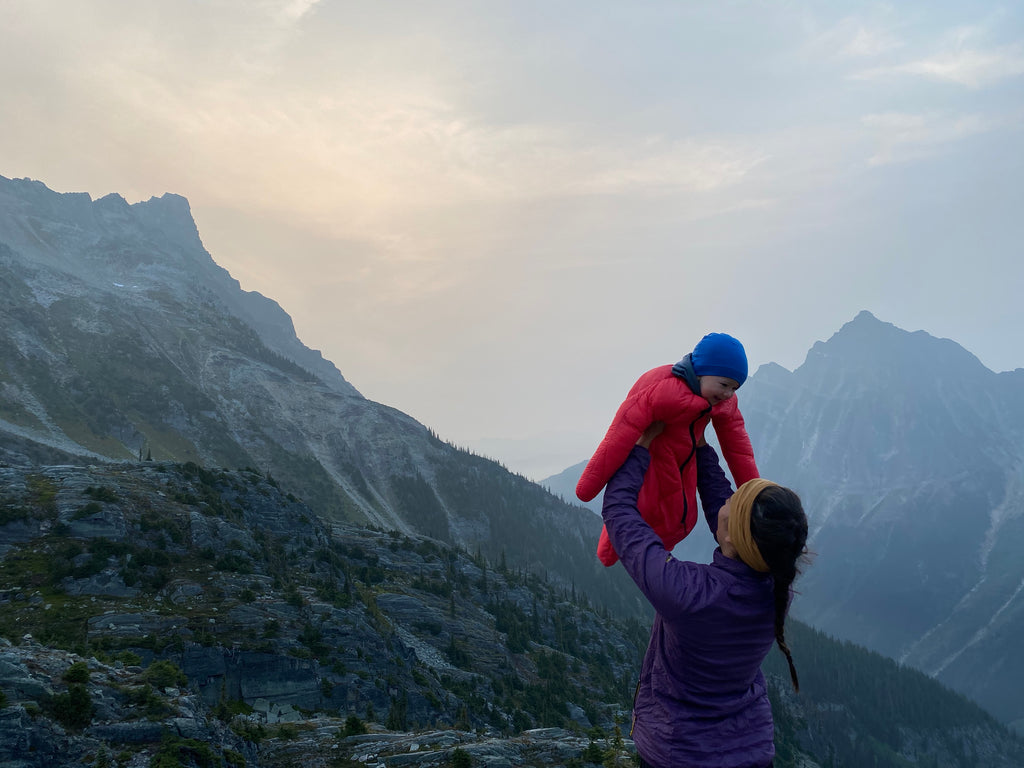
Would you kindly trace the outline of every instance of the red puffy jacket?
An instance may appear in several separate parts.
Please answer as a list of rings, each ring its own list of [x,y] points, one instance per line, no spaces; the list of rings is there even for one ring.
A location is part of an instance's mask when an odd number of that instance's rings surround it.
[[[692,530],[698,517],[696,490],[696,464],[693,460],[694,451],[709,421],[713,424],[723,454],[737,486],[759,476],[750,442],[735,396],[712,407],[705,399],[694,393],[685,380],[674,375],[670,364],[650,370],[638,379],[619,408],[604,438],[585,468],[575,489],[578,499],[589,502],[601,491],[614,473],[624,462],[638,439],[653,421],[665,422],[665,429],[650,445],[651,462],[638,497],[638,509],[669,551]],[[603,564],[612,566],[618,557],[603,528],[596,553]]]

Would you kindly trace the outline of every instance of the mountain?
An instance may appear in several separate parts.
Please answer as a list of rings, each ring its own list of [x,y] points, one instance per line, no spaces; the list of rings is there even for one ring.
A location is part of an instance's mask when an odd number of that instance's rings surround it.
[[[489,461],[449,446],[405,414],[366,399],[323,356],[301,344],[286,313],[270,299],[246,292],[204,251],[185,199],[171,195],[130,206],[118,196],[60,195],[35,181],[0,179],[0,512],[0,637],[0,725],[0,760],[26,765],[125,763],[234,765],[353,764],[402,750],[402,764],[453,764],[455,743],[496,764],[543,765],[580,760],[579,732],[597,723],[608,751],[629,748],[610,736],[629,703],[630,674],[645,641],[647,610],[621,570],[600,568],[593,553],[600,519]],[[795,648],[808,681],[806,697],[792,702],[772,674],[785,765],[851,765],[867,753],[879,765],[1019,765],[1019,743],[976,708],[871,656],[853,672],[829,639],[812,633]],[[960,728],[936,728],[910,716],[935,700]],[[441,728],[417,740],[400,730]],[[511,735],[538,723],[556,730]],[[879,716],[893,727],[872,733]],[[1003,562],[998,542],[989,561]]]
[[[429,538],[326,521],[260,471],[206,469],[193,463],[137,462],[0,468],[0,764],[14,766],[179,765],[269,768],[290,765],[342,768],[369,765],[449,766],[462,764],[527,766],[629,764],[628,711],[649,623],[616,617],[575,591]],[[791,692],[785,660],[775,651],[764,664],[777,722],[778,768],[835,766],[1013,768],[1024,762],[1024,744],[976,705],[924,676],[872,653],[837,642],[794,621],[787,632],[803,682],[800,695]]]
[[[538,483],[555,495],[571,503],[583,506],[600,516],[603,502],[603,491],[596,497],[589,502],[583,502],[577,499],[575,492],[576,485],[586,465],[587,461],[583,461],[570,467],[555,475],[549,476]]]
[[[591,607],[585,596],[432,539],[330,522],[256,470],[209,470],[194,464],[145,461],[122,464],[0,467],[0,637],[0,739],[0,764],[29,758],[37,750],[41,765],[52,765],[55,724],[76,735],[76,758],[104,747],[114,754],[121,745],[159,743],[164,729],[253,758],[253,743],[280,733],[281,725],[333,715],[336,729],[350,716],[396,731],[441,727],[509,735],[534,727],[614,730],[616,714],[627,708],[647,626],[636,620],[612,620],[606,609]],[[16,735],[30,724],[32,711],[53,721],[32,727],[33,740]],[[70,701],[73,684],[90,685]],[[77,680],[67,673],[72,664],[83,667]]]
[[[740,402],[762,474],[800,492],[810,519],[813,564],[802,578],[795,614],[832,635],[860,644],[928,673],[974,699],[1024,732],[1024,657],[1017,651],[1024,623],[1024,369],[994,374],[957,343],[921,332],[906,332],[863,311],[827,341],[814,344],[802,366],[791,372],[774,363],[761,366],[741,389]],[[678,558],[705,561],[715,542],[701,525],[673,550]],[[556,493],[572,495],[584,461],[543,482]]]
[[[802,581],[796,615],[833,635],[863,645],[928,673],[979,702],[1007,722],[1024,720],[1024,660],[1019,651],[1024,623],[1024,370],[995,374],[955,342],[920,332],[906,332],[863,311],[827,341],[816,343],[801,366],[791,373],[777,365],[762,366],[741,391],[741,405],[762,474],[799,491],[809,514],[814,561]]]
[[[408,415],[362,397],[330,362],[297,340],[291,319],[273,300],[245,290],[205,251],[185,199],[172,194],[131,205],[115,194],[94,201],[86,194],[57,194],[36,181],[0,178],[0,356],[0,459],[14,464],[43,460],[102,461],[150,458],[229,468],[258,467],[331,519],[424,535],[538,572],[596,596],[618,610],[639,615],[645,610],[624,573],[608,573],[593,557],[601,522],[583,509],[562,502],[524,478],[445,443]]]

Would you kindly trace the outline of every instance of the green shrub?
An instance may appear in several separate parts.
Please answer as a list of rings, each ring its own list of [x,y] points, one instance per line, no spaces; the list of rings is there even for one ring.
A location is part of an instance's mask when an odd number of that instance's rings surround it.
[[[152,662],[142,673],[142,680],[160,689],[171,687],[183,687],[187,685],[188,679],[184,672],[172,661],[161,660]]]
[[[214,715],[223,722],[231,722],[237,715],[249,715],[254,711],[251,705],[247,704],[244,700],[239,700],[223,698],[223,692],[222,697],[213,710]]]
[[[53,718],[66,727],[77,730],[86,726],[92,721],[93,707],[90,696],[84,685],[74,683],[69,686],[68,692],[53,696],[49,703],[48,709]]]
[[[121,661],[126,666],[140,666],[143,660],[141,656],[129,650],[124,650],[119,653],[114,655],[113,658],[116,661]]]
[[[218,558],[214,565],[215,570],[246,574],[252,573],[252,566],[248,559],[235,553],[228,553]]]
[[[140,687],[131,689],[126,692],[126,699],[129,705],[141,707],[147,718],[153,721],[157,721],[165,717],[174,711],[167,701],[156,692],[151,685],[147,684]]]
[[[358,716],[352,714],[347,717],[343,728],[342,735],[346,737],[354,735],[358,735],[365,734],[367,731],[365,724]]]
[[[600,764],[603,762],[605,754],[603,749],[594,741],[590,741],[587,747],[583,750],[582,757],[583,761],[587,763],[593,763]]]
[[[69,683],[79,683],[84,684],[89,682],[90,678],[90,673],[86,662],[74,662],[63,675],[63,680]]]
[[[29,518],[30,516],[30,511],[21,507],[10,505],[5,505],[0,508],[0,526],[5,525],[8,523]]]
[[[181,738],[166,733],[157,752],[150,761],[150,768],[183,768],[187,766],[197,766],[201,768],[244,768],[245,764],[244,757],[233,750],[225,750],[220,755],[209,745],[198,740]]]
[[[254,744],[258,744],[269,735],[266,728],[261,724],[243,720],[232,720],[229,725],[231,731],[241,738]]]
[[[91,501],[79,508],[72,516],[72,520],[78,520],[101,513],[103,510],[102,506],[97,502]]]
[[[84,494],[98,501],[113,503],[118,501],[118,497],[115,491],[106,486],[90,486],[85,489]]]
[[[93,762],[93,768],[110,768],[111,763],[109,755],[105,747],[104,746],[100,746]]]

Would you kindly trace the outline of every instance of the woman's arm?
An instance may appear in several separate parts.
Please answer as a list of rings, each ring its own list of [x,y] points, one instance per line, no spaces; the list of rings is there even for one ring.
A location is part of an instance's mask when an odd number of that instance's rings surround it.
[[[697,474],[697,488],[707,523],[713,536],[717,536],[718,514],[720,509],[733,493],[733,489],[720,465],[717,454],[712,446],[705,444],[696,448]]]
[[[705,572],[706,567],[676,560],[665,549],[659,537],[641,516],[636,506],[637,497],[650,461],[650,455],[647,448],[652,438],[649,430],[633,449],[623,466],[612,476],[605,491],[602,513],[610,540],[621,558],[622,565],[655,609],[667,618],[676,616],[706,601],[710,593]]]
[[[738,405],[738,400],[735,396],[712,410],[712,422],[724,458],[736,483],[740,485],[751,479],[759,477],[759,471],[757,467],[751,442],[745,426],[744,420]]]

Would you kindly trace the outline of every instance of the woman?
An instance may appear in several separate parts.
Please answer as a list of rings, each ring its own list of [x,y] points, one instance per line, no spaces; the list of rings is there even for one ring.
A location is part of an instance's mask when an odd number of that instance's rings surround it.
[[[798,689],[798,678],[784,635],[784,622],[797,565],[806,551],[807,521],[797,494],[763,479],[751,480],[733,494],[713,448],[702,444],[697,450],[698,490],[709,526],[719,544],[712,563],[705,565],[675,560],[636,510],[636,500],[651,458],[647,449],[664,426],[655,423],[643,433],[626,461],[609,482],[604,497],[603,516],[610,539],[625,568],[657,612],[634,703],[632,736],[645,768],[768,768],[774,756],[773,722],[761,663],[775,641],[788,659],[794,687]]]

